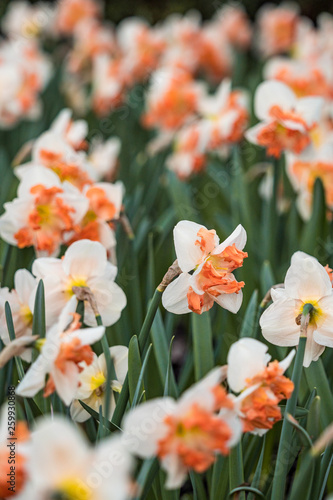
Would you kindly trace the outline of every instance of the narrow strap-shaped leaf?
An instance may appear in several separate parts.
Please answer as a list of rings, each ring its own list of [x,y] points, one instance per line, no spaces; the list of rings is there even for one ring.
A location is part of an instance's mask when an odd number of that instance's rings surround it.
[[[136,389],[142,366],[142,363],[139,349],[138,340],[135,334],[131,339],[129,344],[128,359],[128,372],[129,392],[130,402],[132,403],[134,395]],[[141,390],[142,388],[142,392],[144,388],[142,384]]]
[[[196,381],[202,379],[214,366],[214,358],[212,342],[212,333],[209,312],[206,312],[200,315],[194,313],[191,315],[192,325],[193,350],[194,352],[194,368]]]
[[[170,364],[170,359],[171,355],[170,348],[167,341],[165,329],[160,311],[158,310],[152,325],[151,332],[151,337],[155,356],[160,376],[164,387],[168,383],[168,391],[170,396],[177,397],[178,391],[172,367]],[[167,374],[169,374],[169,380],[167,380]]]
[[[240,441],[235,447],[231,449],[229,456],[229,482],[230,492],[244,483],[244,470],[243,465],[242,446]],[[245,492],[240,492],[239,496],[236,497],[240,500],[245,500]]]
[[[140,372],[135,392],[134,394],[132,403],[131,408],[135,407],[138,404],[140,396],[142,392],[143,379],[151,351],[152,345],[150,344],[146,353]]]
[[[40,280],[37,289],[35,299],[33,318],[32,331],[32,335],[37,335],[41,338],[44,338],[46,333],[45,312],[45,300],[44,285],[42,280]]]
[[[240,337],[255,337],[254,331],[255,332],[257,316],[257,311],[258,291],[254,290],[246,310],[242,324],[240,333]]]
[[[264,435],[263,438],[262,449],[259,458],[255,473],[252,480],[251,487],[257,490],[258,490],[260,484],[260,480],[262,471],[264,457],[266,442],[266,435]],[[254,491],[249,494],[247,500],[255,500],[255,497],[257,493]]]
[[[8,331],[10,340],[14,341],[16,337],[15,333],[13,320],[10,305],[7,301],[5,304],[5,314],[7,326]],[[24,371],[21,359],[17,356],[15,356],[15,361],[18,373],[19,379],[22,380],[24,376]]]
[[[316,388],[321,400],[321,406],[320,417],[323,427],[327,427],[332,421],[333,409],[333,397],[329,382],[328,382],[324,367],[321,359],[319,357],[318,361],[310,363],[310,366],[305,369],[305,374],[308,385],[310,390]]]

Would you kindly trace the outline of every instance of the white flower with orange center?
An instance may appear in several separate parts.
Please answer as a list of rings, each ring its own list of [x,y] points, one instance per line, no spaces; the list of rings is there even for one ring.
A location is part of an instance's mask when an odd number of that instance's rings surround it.
[[[125,417],[123,425],[124,435],[124,441],[131,452],[142,458],[158,457],[162,467],[167,472],[166,488],[170,489],[179,488],[184,482],[189,471],[193,470],[199,473],[206,471],[215,461],[218,453],[225,455],[229,453],[231,447],[237,443],[241,435],[241,425],[233,408],[233,403],[223,387],[219,385],[223,375],[223,370],[219,367],[210,372],[206,377],[183,393],[178,402],[169,397],[159,398],[143,403],[129,412]]]
[[[333,347],[333,330],[332,326],[333,316],[333,296],[332,285],[329,274],[325,268],[313,257],[302,252],[296,252],[292,257],[290,266],[286,274],[283,288],[271,289],[271,295],[273,302],[261,316],[260,323],[262,333],[266,340],[276,345],[283,346],[297,346],[300,338],[300,324],[299,319],[306,304],[311,304],[310,320],[307,330],[307,339],[303,366],[308,367],[312,361],[316,361],[324,351],[325,347]]]
[[[51,418],[47,416],[37,420],[31,435],[30,455],[28,465],[29,478],[20,494],[14,499],[23,500],[42,500],[59,498],[69,500],[103,500],[111,495],[118,500],[127,500],[130,496],[132,487],[131,474],[133,466],[133,460],[126,450],[118,436],[107,437],[93,448],[81,431],[62,416],[56,415]]]
[[[243,425],[243,431],[261,435],[271,429],[275,423],[281,419],[281,411],[278,404],[281,400],[290,398],[294,387],[293,382],[283,375],[289,366],[295,354],[295,349],[281,362],[276,361],[270,362],[271,356],[267,353],[268,349],[266,345],[252,338],[243,338],[231,345],[228,355],[228,365],[227,378],[230,389],[236,394],[241,393],[234,401]]]
[[[77,422],[83,422],[89,419],[90,415],[82,406],[79,401],[80,400],[99,414],[101,406],[102,408],[102,414],[105,415],[105,401],[107,377],[107,368],[104,353],[99,356],[95,354],[92,364],[81,363],[82,370],[80,377],[79,387],[74,400],[71,405],[70,412],[72,419]],[[115,398],[113,393],[121,391],[128,369],[128,348],[124,346],[114,346],[110,348],[110,356],[112,359],[116,376],[116,380],[111,380],[110,383],[112,391],[112,396],[110,402],[110,407],[108,413],[108,419],[111,420],[116,404]]]
[[[35,276],[43,280],[45,289],[46,313],[48,324],[56,320],[61,311],[74,294],[72,287],[89,287],[95,298],[98,310],[101,316],[103,325],[108,326],[114,324],[119,318],[126,304],[126,297],[123,291],[115,282],[117,267],[107,261],[107,252],[101,243],[88,240],[80,240],[72,244],[66,251],[62,259],[46,258],[36,259],[33,264],[32,271]],[[95,314],[89,303],[85,301],[84,314],[84,323],[91,326],[96,326]]]
[[[51,170],[57,175],[61,182],[67,181],[81,191],[87,185],[91,185],[97,178],[95,169],[90,163],[84,151],[75,151],[68,141],[70,140],[78,145],[82,137],[82,133],[79,127],[74,126],[73,133],[69,132],[71,139],[67,136],[64,130],[56,132],[52,130],[45,132],[34,142],[32,150],[32,161],[16,167],[15,174],[21,179],[23,175],[30,171],[32,166],[43,166]],[[63,126],[62,121],[66,120],[66,115],[58,117],[62,120],[56,124],[58,130]],[[80,144],[83,145],[81,140]]]
[[[245,135],[248,140],[253,143],[265,147],[269,155],[279,157],[283,151],[287,151],[297,154],[301,154],[312,142],[311,134],[321,117],[324,100],[320,97],[311,97],[297,98],[291,88],[281,82],[275,81],[267,81],[260,84],[256,90],[254,106],[256,115],[262,122],[249,129]]]
[[[124,20],[118,25],[116,34],[118,46],[125,59],[125,64],[130,70],[129,79],[131,84],[146,79],[157,66],[161,55],[166,45],[166,42],[159,29],[151,27],[146,22],[139,18],[131,17]]]
[[[42,110],[42,104],[39,98],[39,94],[43,89],[51,76],[52,70],[50,62],[47,57],[40,52],[38,45],[31,39],[24,38],[24,44],[21,37],[0,42],[0,123],[2,127],[7,128],[11,127],[20,119],[24,118],[32,120],[36,120],[40,117]]]
[[[175,68],[168,67],[157,70],[153,75],[151,84],[148,92],[146,106],[147,110],[142,119],[145,126],[159,128],[163,130],[174,130],[180,127],[193,117],[197,110],[199,99],[203,91],[203,86],[194,80],[191,74],[185,71]]]
[[[174,227],[174,242],[179,267],[182,272],[179,277],[169,284],[162,296],[162,303],[167,310],[176,314],[183,314],[192,311],[199,314],[210,309],[215,301],[224,308],[234,313],[238,311],[242,302],[242,288],[245,282],[237,282],[233,274],[234,270],[242,266],[243,259],[247,257],[247,253],[242,251],[246,243],[246,232],[240,224],[235,230],[224,242],[220,243],[215,230],[208,230],[206,227],[190,221],[181,221]],[[190,270],[194,273],[189,274]]]
[[[11,202],[5,203],[5,212],[0,219],[0,234],[5,241],[20,248],[34,246],[37,255],[57,255],[61,244],[64,243],[65,234],[71,232],[82,219],[88,208],[88,200],[73,186],[66,182],[62,184],[54,173],[43,167],[36,166],[26,171],[21,177],[21,182],[18,188],[18,197]]]
[[[27,269],[20,269],[15,272],[14,279],[14,289],[10,291],[7,287],[0,289],[0,337],[4,344],[8,345],[10,341],[6,320],[5,311],[5,303],[8,302],[10,306],[14,325],[15,334],[16,338],[24,336],[28,336],[32,334],[32,326],[34,302],[35,293],[37,285],[37,281]],[[21,357],[27,361],[31,361],[31,351],[27,350],[22,353]]]
[[[81,329],[80,316],[74,313],[77,301],[73,298],[60,315],[59,322],[48,330],[45,340],[40,339],[41,350],[40,354],[36,360],[31,366],[17,387],[16,394],[27,397],[33,397],[40,390],[44,387],[44,398],[56,391],[65,404],[69,406],[75,395],[79,385],[79,375],[82,370],[81,362],[85,362],[87,365],[93,363],[94,355],[90,345],[101,339],[105,332],[105,328],[101,327]],[[48,379],[46,383],[46,375],[48,375]]]
[[[109,251],[113,249],[116,245],[116,241],[114,229],[114,223],[119,217],[122,205],[124,190],[123,182],[119,181],[114,184],[104,182],[96,183],[91,186],[86,186],[83,191],[89,202],[89,207],[80,225],[76,227],[74,236],[66,243],[69,245],[76,241],[84,239],[89,239],[94,241],[98,241]]]
[[[300,20],[298,5],[291,3],[283,3],[279,7],[272,4],[265,4],[258,12],[258,25],[259,29],[258,38],[258,46],[262,54],[267,57],[275,54],[284,53],[291,50],[296,40],[297,30]]]

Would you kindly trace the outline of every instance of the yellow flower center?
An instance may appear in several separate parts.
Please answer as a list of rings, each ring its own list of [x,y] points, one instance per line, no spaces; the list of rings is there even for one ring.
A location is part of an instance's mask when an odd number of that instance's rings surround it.
[[[73,290],[72,289],[74,286],[79,287],[87,287],[88,285],[86,279],[83,277],[74,277],[76,278],[71,278],[68,282],[68,284],[66,290],[67,294],[69,294],[69,296],[73,296],[74,294]]]
[[[88,500],[92,499],[92,491],[81,479],[73,477],[69,477],[71,478],[67,478],[60,483],[56,489],[55,493],[53,496],[53,498],[61,500]]]
[[[94,391],[104,384],[106,380],[104,373],[101,371],[91,377],[90,383],[90,387],[92,391]]]
[[[20,309],[20,314],[23,320],[26,324],[28,326],[32,325],[33,315],[30,309],[27,305],[22,305]]]
[[[318,306],[318,302],[314,300],[308,300],[304,301],[299,311],[299,314],[303,314],[303,310],[306,304],[312,304],[313,308],[310,313],[310,319],[309,324],[315,327],[319,327],[317,326],[323,321],[324,317],[324,313],[320,307]]]

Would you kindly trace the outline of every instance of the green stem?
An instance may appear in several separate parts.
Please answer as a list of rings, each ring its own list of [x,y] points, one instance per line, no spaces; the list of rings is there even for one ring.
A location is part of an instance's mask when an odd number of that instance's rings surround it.
[[[273,481],[271,500],[283,500],[285,491],[287,473],[288,472],[290,445],[292,436],[293,428],[292,424],[284,417],[282,428],[276,463],[275,471]],[[301,376],[306,343],[306,337],[301,335],[298,347],[292,375],[292,380],[294,384],[294,389],[291,397],[287,402],[285,413],[285,415],[289,414],[294,417],[296,409],[298,395]]]
[[[147,345],[152,324],[156,314],[162,296],[163,290],[156,288],[152,299],[149,305],[146,317],[143,324],[138,337],[138,342],[141,355],[146,351]],[[116,408],[114,412],[112,420],[114,424],[119,426],[126,409],[127,404],[129,397],[129,392],[128,375],[127,375],[124,382],[123,386],[118,399]]]
[[[112,389],[111,388],[111,384],[112,380],[116,380],[117,379],[114,367],[110,353],[110,350],[106,335],[106,331],[101,339],[101,343],[103,351],[105,357],[107,372],[107,379],[105,391],[105,413],[104,417],[107,422],[109,418],[109,413],[111,398]],[[102,326],[101,316],[98,314],[96,317],[97,325]]]
[[[242,446],[240,441],[235,447],[231,449],[229,457],[229,481],[230,491],[241,486],[244,482],[244,470],[243,465]],[[242,490],[237,498],[240,500],[245,500],[245,494]]]

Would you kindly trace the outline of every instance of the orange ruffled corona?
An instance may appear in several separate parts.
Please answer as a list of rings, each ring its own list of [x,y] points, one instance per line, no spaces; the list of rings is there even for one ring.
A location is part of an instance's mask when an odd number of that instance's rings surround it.
[[[241,410],[243,415],[242,419],[245,433],[257,429],[271,429],[275,423],[281,420],[281,411],[277,404],[282,400],[290,398],[295,386],[292,381],[283,375],[283,370],[277,361],[273,361],[260,373],[251,379],[246,380],[247,386],[250,387],[257,384],[261,384],[258,388],[251,393],[242,401]]]
[[[226,422],[216,414],[201,407],[197,403],[193,403],[185,415],[167,415],[164,420],[164,424],[169,428],[166,436],[158,442],[157,456],[161,459],[170,454],[177,454],[183,465],[200,473],[205,471],[215,462],[216,456],[216,452],[227,455],[230,449],[228,444],[232,435],[232,431]],[[216,411],[222,408],[233,409],[233,403],[225,391],[220,385],[212,389],[216,400]]]
[[[35,196],[34,207],[29,214],[28,221],[28,226],[20,229],[14,235],[19,248],[23,248],[29,246],[34,245],[38,251],[45,251],[52,254],[61,240],[64,232],[74,229],[71,214],[76,211],[71,207],[65,204],[58,195],[64,192],[62,189],[57,187],[47,188],[41,185],[36,185],[30,189],[31,194]]]

